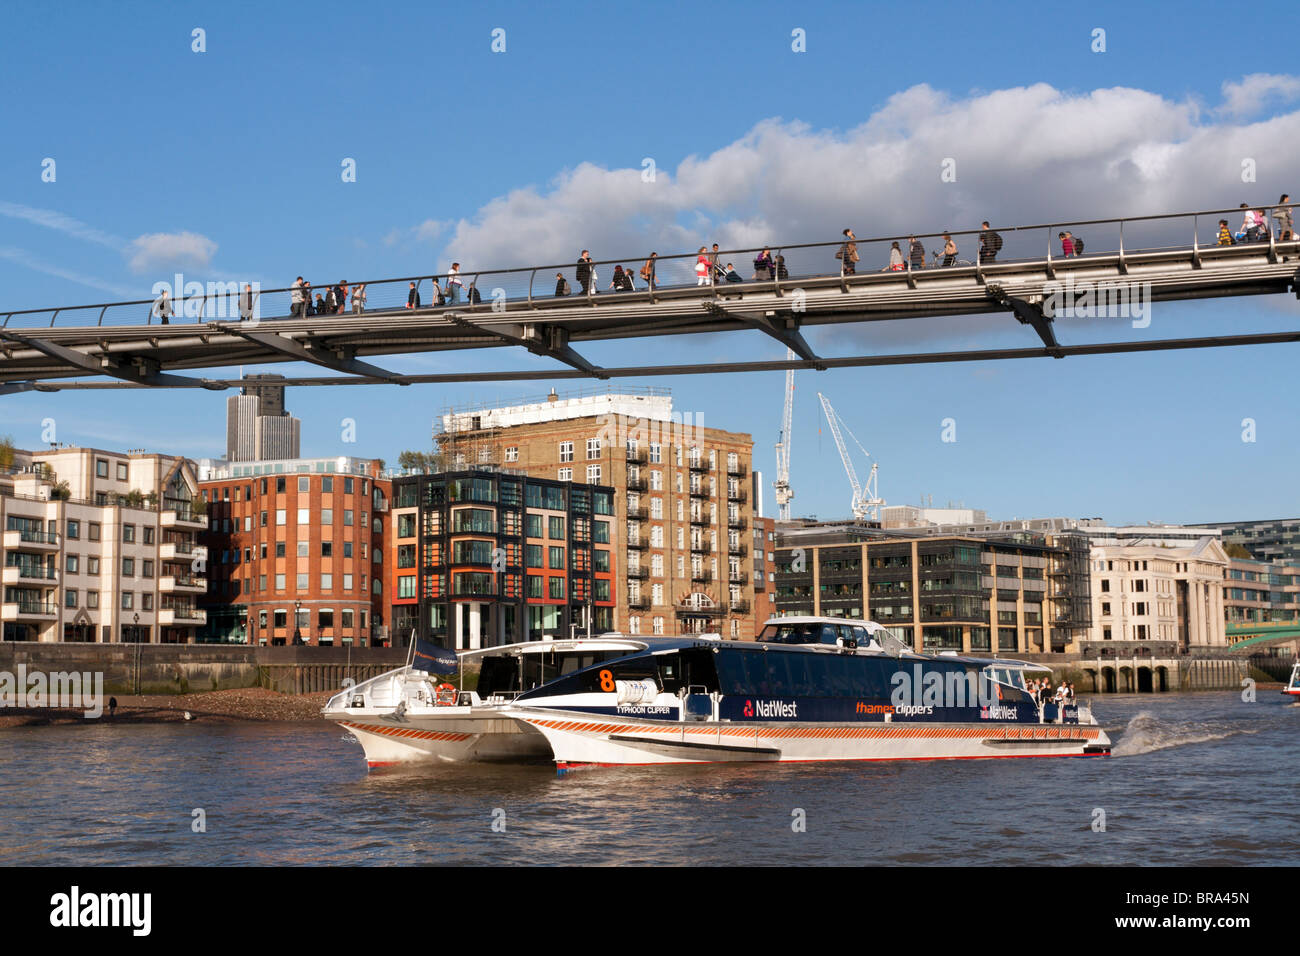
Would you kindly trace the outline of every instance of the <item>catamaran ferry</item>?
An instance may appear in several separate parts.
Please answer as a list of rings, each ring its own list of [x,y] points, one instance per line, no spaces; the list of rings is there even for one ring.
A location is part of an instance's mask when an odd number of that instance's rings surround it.
[[[1049,669],[1016,660],[915,654],[876,623],[794,617],[769,620],[756,642],[736,642],[710,637],[570,641],[533,653],[562,655],[552,671],[528,664],[530,643],[474,653],[486,655],[478,692],[459,692],[444,708],[419,697],[399,712],[389,694],[377,691],[388,674],[336,696],[324,713],[352,731],[364,745],[371,766],[426,754],[447,760],[549,756],[562,769],[591,765],[769,761],[879,760],[1106,755],[1112,744],[1085,704],[1037,700],[1028,683]],[[599,648],[604,659],[587,664],[581,656]]]
[[[1300,661],[1297,661],[1293,667],[1289,682],[1287,686],[1283,688],[1282,693],[1291,697],[1295,700],[1300,701]]]

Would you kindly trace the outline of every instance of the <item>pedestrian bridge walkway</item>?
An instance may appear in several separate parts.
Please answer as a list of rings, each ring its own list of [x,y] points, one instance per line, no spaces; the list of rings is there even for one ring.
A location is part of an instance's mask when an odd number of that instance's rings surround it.
[[[1181,300],[1293,293],[1300,297],[1300,244],[1270,234],[1259,241],[1217,246],[1218,221],[1240,222],[1241,210],[1212,210],[1156,216],[994,228],[1003,241],[995,260],[979,256],[980,231],[950,232],[959,252],[948,267],[938,260],[947,233],[918,236],[928,254],[924,268],[889,268],[893,243],[907,257],[910,236],[858,239],[856,271],[846,272],[836,253],[844,240],[769,248],[781,268],[756,279],[753,261],[760,249],[722,250],[718,264],[734,263],[740,281],[696,281],[694,252],[658,256],[653,288],[639,277],[646,254],[592,263],[597,279],[582,292],[572,263],[460,273],[462,302],[430,306],[447,276],[411,276],[368,281],[366,312],[290,317],[290,288],[257,291],[251,315],[241,318],[236,285],[181,290],[171,301],[171,321],[161,324],[156,299],[0,313],[0,391],[141,387],[232,388],[240,380],[183,373],[252,364],[304,361],[328,374],[288,377],[287,385],[396,384],[642,376],[1016,359],[1299,342],[1300,330],[1181,338],[1151,336],[1151,305]],[[811,327],[1003,313],[1027,327],[1025,347],[862,355],[819,355],[803,335]],[[372,358],[483,348],[519,348],[557,361],[554,369],[405,375]],[[679,342],[663,342],[665,335],[762,332],[793,353],[795,358],[742,362],[685,362]],[[625,365],[599,367],[582,355],[583,343],[642,338]],[[1074,346],[1058,338],[1058,330],[1097,319],[1122,319],[1092,326],[1126,337]],[[1067,230],[1086,240],[1083,255],[1062,257],[1058,234]],[[633,276],[633,291],[609,289],[617,264]],[[575,294],[556,295],[557,274],[566,277]],[[421,295],[422,307],[405,307],[412,282]],[[1160,330],[1175,327],[1162,317]]]

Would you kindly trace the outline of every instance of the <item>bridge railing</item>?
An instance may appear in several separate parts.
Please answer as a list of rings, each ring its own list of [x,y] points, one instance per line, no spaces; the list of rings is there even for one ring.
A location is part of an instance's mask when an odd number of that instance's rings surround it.
[[[650,253],[616,259],[596,259],[589,264],[596,277],[583,288],[575,262],[481,271],[462,269],[456,283],[445,273],[347,282],[347,301],[319,319],[356,315],[358,285],[365,284],[365,313],[405,314],[412,286],[418,294],[421,310],[439,308],[489,312],[495,302],[542,307],[560,304],[556,284],[562,276],[570,288],[562,304],[657,300],[662,296],[713,294],[737,286],[787,294],[808,278],[844,278],[845,268],[836,254],[846,240],[842,236],[828,241],[721,250],[716,254],[719,267],[732,264],[742,283],[731,283],[711,270],[704,273],[706,290],[699,292],[698,251],[656,255],[654,289],[650,289],[640,272]],[[1158,215],[991,227],[1003,241],[994,261],[981,261],[979,228],[855,239],[859,260],[852,271],[858,276],[891,271],[890,249],[896,242],[905,272],[913,269],[910,240],[914,235],[925,251],[923,269],[944,268],[946,236],[958,247],[951,267],[981,270],[988,266],[1021,263],[1062,264],[1064,257],[1060,234],[1067,231],[1084,240],[1082,258],[1180,250],[1202,251],[1217,247],[1219,219],[1227,220],[1230,233],[1240,233],[1244,210],[1237,208]],[[167,310],[169,324],[241,320],[241,283],[192,282],[163,307],[157,298],[66,307],[0,312],[0,329],[160,325]],[[294,289],[287,287],[256,291],[253,314],[262,320],[290,318]],[[1273,213],[1280,209],[1296,209],[1297,205],[1251,207],[1264,213],[1267,228],[1258,239],[1275,252],[1281,241]],[[302,290],[313,303],[339,281],[313,282]],[[766,247],[777,267],[765,276],[756,272],[754,260]],[[629,272],[633,292],[612,289],[616,265]],[[1298,247],[1293,238],[1284,251],[1294,253]]]

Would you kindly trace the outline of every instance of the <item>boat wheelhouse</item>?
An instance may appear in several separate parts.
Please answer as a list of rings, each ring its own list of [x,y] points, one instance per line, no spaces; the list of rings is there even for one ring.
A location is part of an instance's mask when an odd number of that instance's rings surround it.
[[[1283,689],[1282,693],[1291,697],[1296,700],[1300,700],[1300,660],[1297,660],[1293,667],[1291,675],[1287,686]]]

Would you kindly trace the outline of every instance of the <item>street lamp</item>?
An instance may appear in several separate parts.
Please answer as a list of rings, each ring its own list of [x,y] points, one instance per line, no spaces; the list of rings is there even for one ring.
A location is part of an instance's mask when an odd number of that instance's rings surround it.
[[[300,599],[295,601],[295,624],[293,642],[294,645],[302,645],[304,642],[301,636],[300,625],[300,612],[302,603]]]

